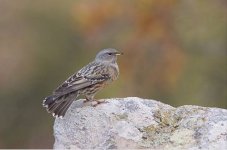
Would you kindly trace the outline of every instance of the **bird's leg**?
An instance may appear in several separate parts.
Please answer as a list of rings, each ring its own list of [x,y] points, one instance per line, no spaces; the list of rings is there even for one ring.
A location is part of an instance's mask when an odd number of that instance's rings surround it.
[[[90,95],[86,95],[85,98],[86,98],[83,102],[85,107],[86,106],[91,106],[95,105],[96,103],[97,102],[93,100],[95,99],[93,97],[95,96],[93,96],[91,97]],[[94,105],[94,101],[95,103]]]
[[[86,96],[85,97],[86,99],[82,102],[85,103],[90,102],[94,99],[92,97]]]

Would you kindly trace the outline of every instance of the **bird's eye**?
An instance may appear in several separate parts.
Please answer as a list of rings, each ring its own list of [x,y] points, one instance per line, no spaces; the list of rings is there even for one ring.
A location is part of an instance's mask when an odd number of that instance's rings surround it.
[[[108,53],[108,55],[112,55],[112,53]]]

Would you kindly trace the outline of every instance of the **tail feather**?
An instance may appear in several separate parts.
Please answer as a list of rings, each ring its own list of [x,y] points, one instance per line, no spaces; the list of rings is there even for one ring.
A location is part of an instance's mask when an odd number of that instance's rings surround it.
[[[48,108],[58,97],[54,95],[53,95],[46,97],[43,101],[43,106]]]
[[[70,93],[72,94],[68,94],[63,96],[52,95],[45,98],[43,102],[43,106],[46,107],[47,111],[53,115],[55,117],[64,117],[65,114],[68,109],[72,103],[75,98],[77,98],[78,94],[76,93]]]
[[[49,105],[48,104],[48,109],[46,110],[50,113],[53,113],[55,110],[56,109],[61,105],[62,105],[63,101],[60,103],[59,101],[58,103],[55,101],[53,102]]]
[[[73,100],[74,99],[69,99],[69,100],[62,102],[60,107],[57,107],[54,112],[55,114],[55,116],[61,117],[62,116],[63,117],[70,106],[72,104]]]

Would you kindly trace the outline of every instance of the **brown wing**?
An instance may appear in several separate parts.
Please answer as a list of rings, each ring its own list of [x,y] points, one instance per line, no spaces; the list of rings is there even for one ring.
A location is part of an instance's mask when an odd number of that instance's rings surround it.
[[[85,88],[94,84],[102,82],[106,80],[109,80],[110,78],[109,74],[107,74],[105,70],[105,66],[95,63],[91,63],[80,70],[80,71],[69,78],[61,85],[54,91],[55,96],[56,95],[62,95],[73,92],[73,91],[77,91],[81,89]]]

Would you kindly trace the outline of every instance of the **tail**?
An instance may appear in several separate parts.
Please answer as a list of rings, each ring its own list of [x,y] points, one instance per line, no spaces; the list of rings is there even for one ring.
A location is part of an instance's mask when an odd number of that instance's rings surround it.
[[[48,112],[49,113],[53,113],[51,114],[55,117],[58,117],[63,118],[66,112],[72,103],[78,95],[77,93],[73,93],[69,94],[61,96],[53,95],[46,97],[43,101],[43,107],[47,107],[46,108]]]

